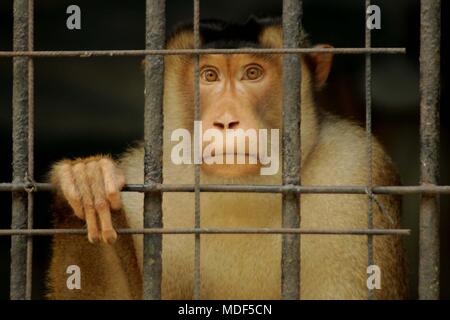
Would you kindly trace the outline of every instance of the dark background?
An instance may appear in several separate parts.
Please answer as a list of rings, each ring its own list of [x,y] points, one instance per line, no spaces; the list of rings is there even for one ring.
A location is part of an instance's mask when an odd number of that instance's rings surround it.
[[[141,58],[44,58],[35,60],[35,179],[42,182],[51,164],[56,160],[66,157],[83,156],[95,153],[118,153],[143,135],[144,78],[140,65]],[[403,185],[417,185],[419,181],[419,1],[415,0],[379,0],[372,3],[381,6],[382,29],[372,31],[373,47],[407,47],[407,55],[373,55],[373,128],[396,162]],[[144,49],[145,29],[145,1],[98,0],[94,1],[61,0],[57,1],[35,1],[35,50]],[[336,47],[364,47],[365,10],[364,1],[346,0],[305,0],[303,24],[314,43],[329,43]],[[364,124],[364,55],[340,55],[336,57],[327,89],[320,97],[327,109],[350,118]],[[11,182],[11,139],[12,59],[3,57],[0,61],[0,182]],[[201,17],[245,21],[249,14],[280,16],[282,0],[203,0],[201,4]],[[448,104],[449,67],[448,58],[449,2],[442,0],[442,27],[441,140],[441,184],[450,185],[449,149],[450,126]],[[411,298],[417,298],[418,218],[419,196],[403,196],[403,227],[412,229],[412,235],[405,239],[410,265]],[[450,295],[449,213],[450,207],[449,196],[441,198],[441,296],[448,299]],[[34,255],[33,298],[43,298],[45,273],[48,266],[50,237],[35,237]],[[12,50],[12,0],[0,0],[0,50]],[[181,21],[192,20],[192,2],[187,0],[167,0],[167,29]],[[9,237],[0,237],[0,299],[7,299],[9,295]],[[50,228],[49,194],[40,193],[35,196],[35,228]],[[80,5],[82,13],[82,30],[72,32],[66,28],[66,7],[72,4]],[[0,228],[10,228],[10,193],[0,193]]]

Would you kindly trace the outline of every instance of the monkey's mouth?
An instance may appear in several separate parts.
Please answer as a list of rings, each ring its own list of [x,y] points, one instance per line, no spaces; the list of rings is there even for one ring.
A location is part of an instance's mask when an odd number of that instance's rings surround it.
[[[258,156],[257,154],[247,153],[233,153],[235,152],[227,153],[218,153],[212,152],[212,154],[203,157],[203,161],[208,165],[221,164],[257,164],[258,162]],[[243,158],[244,159],[244,163],[237,162],[239,158]],[[221,163],[213,162],[215,163],[211,162],[216,160],[222,160]],[[232,162],[228,161],[231,159]]]

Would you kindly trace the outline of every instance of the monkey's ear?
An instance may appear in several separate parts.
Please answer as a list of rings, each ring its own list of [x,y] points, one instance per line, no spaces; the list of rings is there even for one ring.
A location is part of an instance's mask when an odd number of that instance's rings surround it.
[[[194,49],[194,33],[190,30],[180,30],[173,35],[167,40],[166,45],[166,49]],[[167,56],[166,62],[169,63],[172,61],[175,62],[182,62],[189,58],[188,56],[178,55],[176,56]],[[141,60],[141,70],[145,70],[146,59]]]
[[[282,30],[281,26],[277,25],[270,25],[272,26],[265,27],[259,36],[259,43],[263,46],[261,47],[272,48],[282,48],[283,46]]]
[[[176,33],[169,39],[168,40],[166,45],[167,49],[193,49],[194,47],[194,35],[192,31],[190,30],[182,30]]]
[[[312,73],[316,89],[321,89],[324,85],[327,79],[331,69],[333,57],[333,53],[312,53],[307,55],[306,56],[306,61]],[[320,44],[313,47],[315,48],[332,48],[332,46],[327,44]]]

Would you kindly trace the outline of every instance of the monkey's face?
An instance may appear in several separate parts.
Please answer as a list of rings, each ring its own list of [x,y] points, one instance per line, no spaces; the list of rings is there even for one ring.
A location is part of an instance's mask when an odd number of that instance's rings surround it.
[[[202,131],[213,129],[215,138],[203,140],[203,150],[212,150],[203,154],[202,168],[205,173],[232,177],[259,174],[262,165],[260,151],[262,147],[270,151],[269,143],[279,143],[279,141],[270,141],[270,130],[280,128],[282,98],[281,77],[281,58],[278,56],[242,55],[205,55],[200,60],[199,71]],[[211,157],[223,157],[223,164],[211,163]],[[265,129],[269,140],[265,142],[260,137],[261,129]],[[237,158],[241,156],[241,163],[237,163]],[[222,139],[217,139],[220,132]]]
[[[185,130],[170,137],[172,142],[185,135],[194,136],[193,144],[177,143],[171,153],[176,159],[175,164],[184,164],[201,163],[202,171],[208,174],[226,177],[239,177],[253,175],[272,175],[277,173],[280,167],[280,134],[282,123],[282,100],[283,94],[282,67],[283,55],[233,54],[229,55],[212,54],[200,56],[199,75],[201,114],[201,123],[200,136],[196,136],[196,123],[194,119],[194,74],[194,60],[192,56],[170,55],[165,57],[165,128],[181,129]],[[311,149],[317,136],[317,123],[314,99],[314,91],[322,87],[327,78],[331,65],[332,57],[331,53],[315,53],[302,56],[301,80],[301,118],[302,160]],[[201,34],[202,48],[220,48],[224,45],[229,48],[283,48],[282,29],[279,25],[270,25],[255,27],[250,20],[248,27],[240,27],[215,24],[211,29],[205,27]],[[193,34],[189,28],[178,32],[168,40],[167,49],[186,49],[194,47]],[[325,48],[331,46],[319,45]]]

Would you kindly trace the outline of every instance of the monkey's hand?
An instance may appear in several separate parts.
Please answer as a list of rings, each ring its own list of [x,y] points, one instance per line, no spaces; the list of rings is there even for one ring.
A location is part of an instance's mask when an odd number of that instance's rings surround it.
[[[75,215],[79,218],[86,221],[88,234],[88,240],[92,243],[98,242],[101,238],[106,243],[111,244],[115,242],[117,234],[112,225],[111,210],[119,210],[122,206],[120,192],[125,183],[125,177],[122,171],[111,158],[104,156],[96,156],[82,159],[72,160],[63,160],[57,163],[52,169],[50,178],[52,183],[57,189],[58,196],[64,198],[73,210]]]

